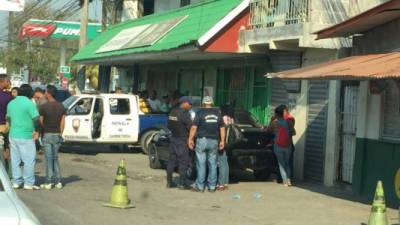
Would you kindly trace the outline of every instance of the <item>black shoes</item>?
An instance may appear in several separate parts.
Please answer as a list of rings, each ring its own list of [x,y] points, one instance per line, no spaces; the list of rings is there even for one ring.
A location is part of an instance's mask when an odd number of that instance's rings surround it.
[[[167,182],[167,183],[166,187],[169,188],[176,188],[177,186],[174,182],[170,181],[172,182]]]

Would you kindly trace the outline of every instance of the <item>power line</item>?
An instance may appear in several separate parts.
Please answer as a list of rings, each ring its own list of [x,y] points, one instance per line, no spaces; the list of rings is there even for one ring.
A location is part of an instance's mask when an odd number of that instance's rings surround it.
[[[40,48],[44,48],[49,49],[58,50],[61,48],[57,47],[45,46],[41,45],[31,44],[31,47]],[[16,44],[20,43],[20,42],[5,40],[7,39],[0,39],[0,42],[7,43],[12,43]],[[78,49],[76,48],[67,48],[67,50],[74,51],[78,51]]]
[[[55,1],[49,0],[42,2],[37,5],[32,6],[34,7],[28,9],[27,13],[24,12],[20,17],[17,17],[17,20],[12,21],[11,26],[18,26],[29,20],[30,17],[41,10],[47,8],[47,9],[51,9],[54,5]],[[73,15],[78,11],[79,11],[79,5],[76,0],[69,0],[69,1],[65,3],[62,7],[57,10],[55,15],[48,19],[56,20],[58,19],[71,17]],[[15,30],[12,36],[18,35],[19,31],[20,30]],[[8,34],[6,35],[0,36],[0,38],[8,36]]]

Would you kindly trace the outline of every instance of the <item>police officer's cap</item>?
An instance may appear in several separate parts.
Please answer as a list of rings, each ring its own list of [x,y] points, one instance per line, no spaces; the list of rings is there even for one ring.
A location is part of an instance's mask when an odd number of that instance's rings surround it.
[[[179,103],[189,103],[191,106],[193,104],[192,100],[188,96],[184,96],[179,99]]]

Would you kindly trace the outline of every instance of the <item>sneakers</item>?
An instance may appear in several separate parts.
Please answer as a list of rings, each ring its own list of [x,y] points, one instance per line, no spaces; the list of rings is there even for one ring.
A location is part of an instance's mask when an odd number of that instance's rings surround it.
[[[15,184],[15,183],[12,185],[13,189],[20,189],[21,187],[21,185],[19,184]]]
[[[62,189],[63,188],[63,184],[60,182],[59,182],[54,186],[58,189]]]
[[[28,190],[40,190],[40,187],[35,185],[24,185],[23,189]]]
[[[51,190],[53,186],[53,184],[49,183],[45,184],[41,184],[40,187],[40,188],[48,190]]]
[[[195,186],[191,188],[192,193],[193,192],[197,192],[202,193],[205,191],[198,188]]]
[[[45,183],[45,184],[40,185],[40,188],[48,190],[50,190],[54,187],[58,189],[62,189],[63,188],[63,184],[60,182],[54,185],[50,183],[48,184]]]
[[[216,191],[216,188],[208,188],[208,192],[213,193],[217,192]]]

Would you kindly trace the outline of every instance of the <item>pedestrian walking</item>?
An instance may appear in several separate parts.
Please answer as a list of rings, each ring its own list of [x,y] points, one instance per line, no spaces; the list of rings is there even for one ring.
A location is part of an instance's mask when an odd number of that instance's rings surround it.
[[[213,98],[207,95],[203,100],[203,104],[204,108],[199,109],[196,113],[190,132],[188,143],[190,149],[195,150],[196,156],[197,178],[194,186],[192,190],[198,192],[203,192],[206,185],[206,171],[208,166],[208,173],[207,184],[209,192],[215,192],[217,183],[217,158],[218,150],[223,151],[225,144],[225,128],[219,108],[213,108]],[[197,137],[195,145],[195,135]]]
[[[8,142],[8,136],[9,128],[6,122],[6,118],[7,106],[12,99],[12,98],[11,94],[7,91],[10,87],[10,82],[9,77],[5,74],[0,74],[0,161],[6,169],[10,176],[11,169],[10,162],[10,154]]]
[[[37,140],[39,136],[39,127],[40,129],[39,114],[36,105],[30,99],[33,93],[31,86],[27,84],[24,84],[20,87],[18,96],[8,104],[7,111],[7,120],[10,126],[9,140],[10,140],[11,155],[12,175],[13,188],[20,188],[23,184],[23,188],[29,190],[38,190],[41,188],[35,185],[35,165],[36,161],[35,159],[36,155],[35,140]],[[23,170],[19,167],[22,161],[24,163]]]
[[[186,173],[192,162],[189,152],[187,142],[189,135],[189,130],[192,124],[189,111],[192,107],[192,100],[188,97],[184,96],[179,99],[180,106],[172,109],[169,115],[168,120],[168,129],[172,132],[171,142],[169,148],[169,159],[167,167],[167,187],[170,188],[176,187],[176,184],[173,183],[173,173],[177,167],[178,168],[179,178],[178,189],[188,189],[186,177]]]
[[[280,173],[285,186],[291,186],[291,178],[290,159],[291,149],[290,151],[291,145],[291,138],[290,134],[291,134],[289,123],[284,119],[284,114],[285,106],[280,104],[275,110],[275,115],[272,119],[268,127],[268,130],[274,132],[275,136],[274,143],[274,153],[276,156],[278,161]]]
[[[45,96],[48,102],[42,105],[39,110],[40,116],[40,120],[42,128],[43,133],[42,142],[45,153],[46,163],[46,183],[40,186],[45,189],[50,189],[54,186],[60,190],[63,186],[61,179],[61,175],[59,162],[58,157],[58,152],[61,145],[62,139],[61,135],[64,129],[65,115],[66,114],[65,109],[62,104],[56,101],[57,92],[57,88],[52,85],[48,85],[45,94]]]

